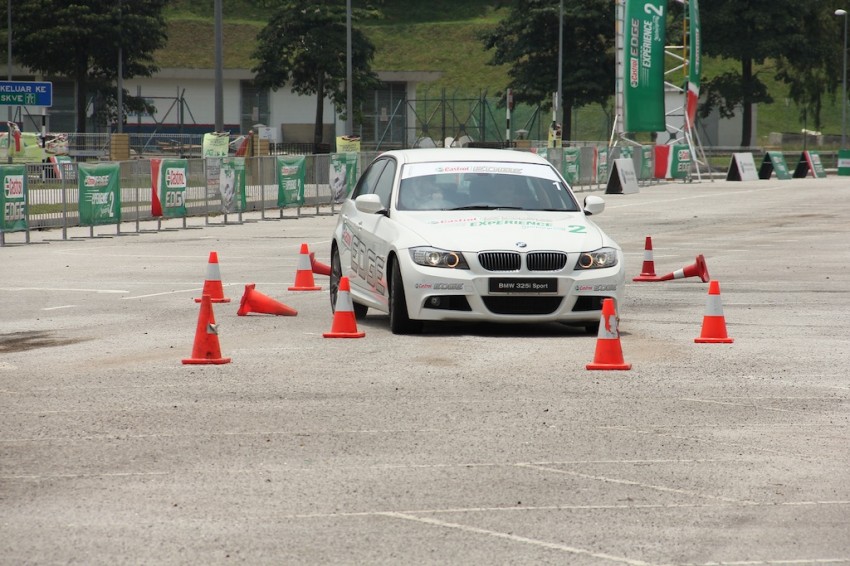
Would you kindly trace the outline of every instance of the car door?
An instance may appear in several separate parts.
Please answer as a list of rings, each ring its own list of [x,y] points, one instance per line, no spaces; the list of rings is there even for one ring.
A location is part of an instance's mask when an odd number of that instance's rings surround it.
[[[373,225],[373,215],[358,211],[354,204],[354,200],[361,195],[374,194],[380,178],[387,164],[390,160],[386,158],[378,158],[369,165],[360,178],[352,194],[351,199],[344,204],[341,210],[343,225],[343,235],[350,235],[350,247],[341,246],[341,263],[343,268],[348,274],[352,290],[356,294],[369,293],[369,250],[367,242],[370,238],[364,238],[364,223],[368,226]]]
[[[385,213],[376,213],[369,215],[363,214],[359,215],[360,227],[360,239],[365,248],[365,255],[360,255],[358,268],[362,273],[360,279],[364,286],[364,291],[372,295],[373,300],[382,304],[386,304],[387,289],[386,284],[387,276],[386,272],[387,258],[395,232],[394,223]],[[396,175],[397,165],[395,159],[387,158],[385,166],[375,184],[371,186],[372,193],[379,196],[385,212],[389,210]]]

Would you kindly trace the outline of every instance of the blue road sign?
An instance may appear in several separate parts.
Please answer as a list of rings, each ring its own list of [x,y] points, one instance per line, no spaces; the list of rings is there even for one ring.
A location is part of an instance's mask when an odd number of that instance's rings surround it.
[[[0,81],[0,105],[29,106],[43,106],[48,107],[52,106],[52,82],[16,81]]]

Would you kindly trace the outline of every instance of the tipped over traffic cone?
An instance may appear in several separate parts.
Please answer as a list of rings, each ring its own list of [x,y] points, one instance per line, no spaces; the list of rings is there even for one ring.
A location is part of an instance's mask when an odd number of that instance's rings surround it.
[[[308,247],[306,243],[302,243],[301,245],[294,285],[287,289],[291,291],[312,291],[321,290],[321,287],[315,285]]]
[[[208,295],[212,303],[223,303],[230,302],[231,298],[225,298],[224,296],[218,259],[217,252],[214,251],[210,252],[207,268],[206,278],[201,295]],[[202,302],[202,298],[196,298],[195,302],[199,303]]]
[[[340,280],[334,312],[334,317],[331,331],[327,333],[323,333],[323,337],[328,338],[360,338],[365,336],[365,332],[357,330],[356,319],[353,309],[353,305],[350,296],[350,286],[349,279],[343,275]]]
[[[181,360],[183,364],[223,364],[230,363],[231,358],[222,358],[218,337],[218,327],[215,320],[210,296],[205,294],[201,299],[201,304],[191,358]]]
[[[707,304],[700,337],[693,339],[697,343],[732,343],[733,339],[727,336],[727,332],[720,294],[719,282],[713,279],[709,285]]]
[[[587,370],[631,370],[631,364],[624,363],[619,337],[618,321],[613,298],[604,298],[594,359],[592,363],[586,365]]]
[[[250,313],[270,314],[284,316],[296,316],[298,311],[256,290],[256,284],[252,283],[245,286],[245,291],[242,297],[237,315],[244,316]]]
[[[331,276],[331,269],[329,265],[323,263],[316,260],[314,252],[310,252],[309,256],[313,273],[326,276]]]
[[[702,282],[708,282],[710,278],[704,256],[701,254],[696,257],[695,263],[694,263],[683,268],[660,277],[656,280],[663,281],[692,277],[699,277]]]
[[[655,272],[653,254],[652,241],[650,236],[646,236],[643,264],[641,274],[633,278],[633,281],[658,281],[659,279]]]

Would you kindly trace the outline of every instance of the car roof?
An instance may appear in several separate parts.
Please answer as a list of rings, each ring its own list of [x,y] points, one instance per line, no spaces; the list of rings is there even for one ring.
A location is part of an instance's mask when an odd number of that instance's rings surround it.
[[[387,156],[392,156],[404,163],[448,162],[461,161],[515,162],[522,163],[549,164],[549,162],[535,153],[505,149],[475,148],[418,148],[416,149],[392,150],[381,154]]]

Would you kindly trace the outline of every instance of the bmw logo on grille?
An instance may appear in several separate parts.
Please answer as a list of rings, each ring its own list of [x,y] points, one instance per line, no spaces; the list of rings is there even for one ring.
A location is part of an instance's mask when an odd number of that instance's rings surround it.
[[[526,248],[527,246],[528,245],[524,242],[520,241],[516,243],[516,246],[519,248]]]

